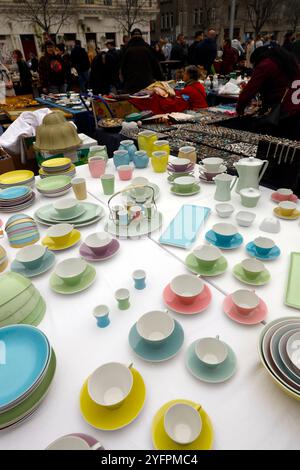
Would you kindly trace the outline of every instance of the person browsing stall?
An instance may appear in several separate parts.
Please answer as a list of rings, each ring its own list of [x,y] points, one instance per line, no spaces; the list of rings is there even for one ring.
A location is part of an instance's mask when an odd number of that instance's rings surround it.
[[[193,110],[207,107],[206,95],[204,86],[199,82],[199,69],[195,66],[189,66],[185,68],[183,79],[186,84],[182,90],[177,90],[177,94],[182,95],[188,96],[188,101],[190,109],[194,109]]]

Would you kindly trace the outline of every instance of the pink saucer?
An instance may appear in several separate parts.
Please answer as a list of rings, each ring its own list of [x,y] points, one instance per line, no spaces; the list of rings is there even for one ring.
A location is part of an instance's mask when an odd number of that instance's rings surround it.
[[[279,203],[285,201],[289,201],[297,203],[298,201],[298,197],[294,194],[293,194],[290,196],[286,196],[286,197],[278,195],[277,192],[273,192],[271,195],[271,198],[274,202]]]
[[[258,307],[253,310],[247,315],[240,314],[234,304],[231,295],[228,295],[225,299],[223,303],[223,310],[228,317],[234,321],[238,323],[248,325],[252,325],[257,324],[264,320],[267,314],[268,310],[266,305],[264,301],[260,298],[260,303]]]
[[[169,283],[165,288],[163,292],[163,297],[165,305],[169,308],[176,313],[190,315],[200,313],[206,309],[211,302],[212,297],[211,292],[207,285],[205,283],[203,292],[200,294],[192,304],[184,304],[177,299],[176,296],[171,289]]]
[[[81,256],[87,260],[90,261],[100,261],[108,259],[115,255],[118,251],[120,246],[119,240],[113,239],[108,246],[106,250],[103,254],[99,255],[97,255],[84,243],[80,246],[80,250],[79,251]]]

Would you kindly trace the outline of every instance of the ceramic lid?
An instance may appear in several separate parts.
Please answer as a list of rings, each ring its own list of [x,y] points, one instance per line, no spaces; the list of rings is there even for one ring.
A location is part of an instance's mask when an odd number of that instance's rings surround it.
[[[237,165],[252,166],[259,166],[263,165],[264,161],[260,159],[253,157],[247,157],[245,158],[241,158],[237,163],[236,161],[235,166]]]
[[[245,188],[241,190],[240,189],[240,194],[243,196],[256,198],[260,196],[260,191],[258,189],[252,188]]]

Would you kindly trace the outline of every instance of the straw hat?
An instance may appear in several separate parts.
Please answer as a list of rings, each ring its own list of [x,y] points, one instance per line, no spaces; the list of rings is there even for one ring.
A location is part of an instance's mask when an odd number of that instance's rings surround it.
[[[72,123],[67,121],[62,112],[58,111],[55,111],[45,116],[41,125],[36,128],[36,137],[35,148],[41,151],[45,151],[53,153],[60,151],[64,151],[76,148],[82,143],[81,139],[79,138],[75,127]]]

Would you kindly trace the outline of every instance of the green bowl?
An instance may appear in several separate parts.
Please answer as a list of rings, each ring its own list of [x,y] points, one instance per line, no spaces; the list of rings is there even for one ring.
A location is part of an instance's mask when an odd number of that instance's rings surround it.
[[[30,297],[28,301],[24,303],[22,307],[18,309],[4,320],[0,321],[0,327],[1,327],[13,324],[17,324],[23,322],[23,320],[35,310],[39,302],[41,297],[38,291],[33,287],[34,290]]]
[[[8,272],[0,276],[0,305],[1,307],[8,302],[16,297],[33,284],[29,279],[22,275],[17,273],[12,272]]]
[[[36,290],[34,286],[30,285],[27,289],[5,304],[0,307],[0,323],[1,323],[20,309],[30,300],[32,295],[34,294]]]

